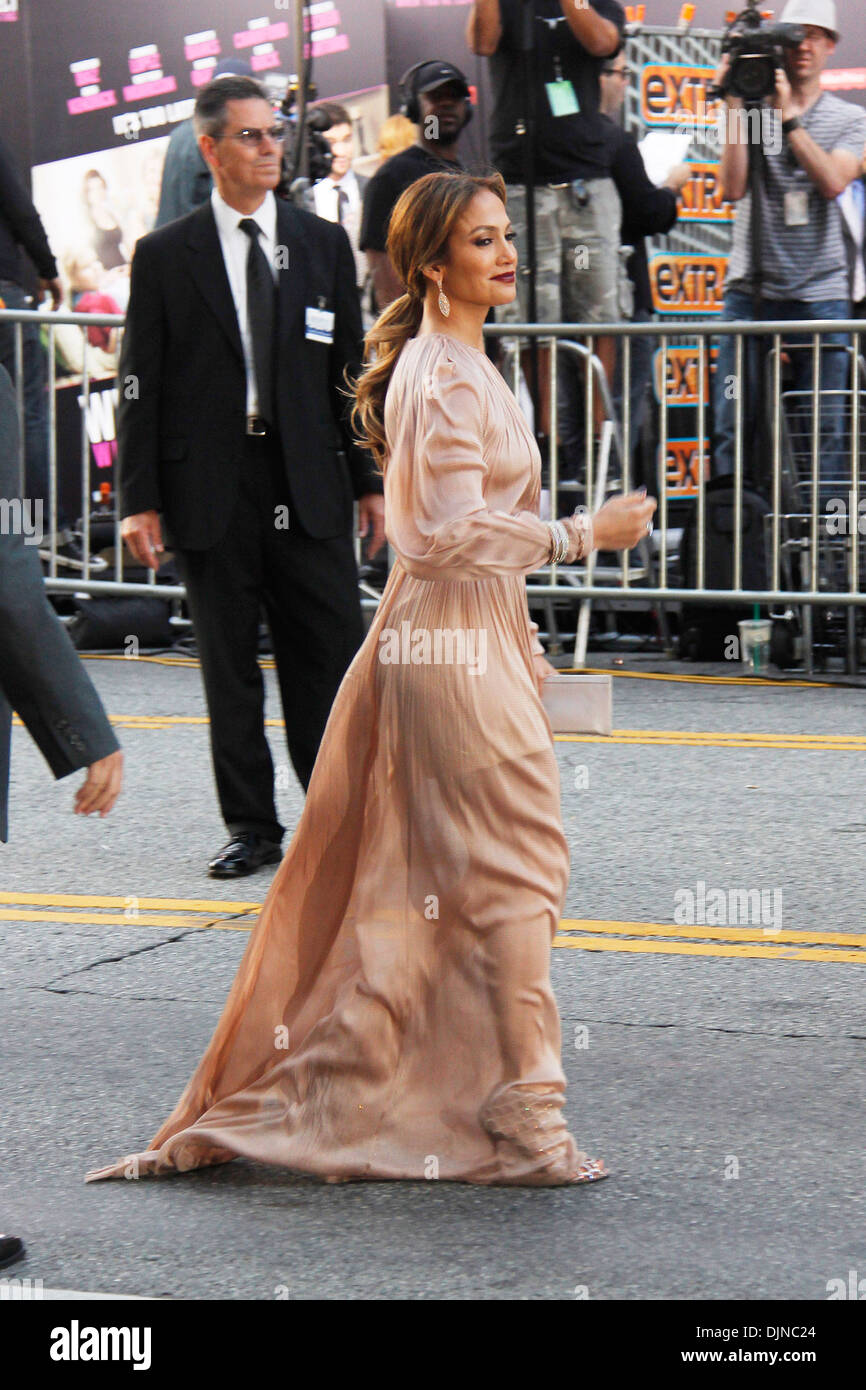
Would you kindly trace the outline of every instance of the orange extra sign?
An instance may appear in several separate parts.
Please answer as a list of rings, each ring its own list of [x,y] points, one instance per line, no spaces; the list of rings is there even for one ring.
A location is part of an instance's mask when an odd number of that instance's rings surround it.
[[[699,458],[699,441],[695,439],[668,439],[665,463],[665,479],[668,498],[692,497],[697,494],[700,467]],[[704,441],[703,472],[705,481],[709,474],[709,451],[707,441]]]
[[[724,199],[719,173],[719,163],[690,161],[691,176],[681,191],[678,206],[679,222],[728,224],[733,222],[735,214],[733,205]]]
[[[723,306],[723,289],[728,257],[696,253],[674,254],[661,253],[650,258],[649,267],[654,308],[658,313],[679,315],[688,314],[714,315],[721,313]]]
[[[715,69],[710,66],[697,66],[669,64],[647,64],[641,70],[641,116],[648,126],[671,126],[683,124],[702,127],[716,125],[725,105],[721,99],[709,97],[708,92],[713,83]]]
[[[699,402],[700,350],[697,345],[668,347],[664,355],[660,349],[653,354],[653,384],[656,402],[662,402],[662,362],[664,356],[664,379],[665,402],[668,406],[697,406]],[[705,356],[704,389],[704,402],[709,403],[711,375],[718,355],[718,348],[714,345]]]

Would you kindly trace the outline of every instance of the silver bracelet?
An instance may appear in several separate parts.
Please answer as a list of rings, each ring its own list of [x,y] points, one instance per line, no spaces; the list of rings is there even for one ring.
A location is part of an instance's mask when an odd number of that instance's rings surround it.
[[[552,565],[557,565],[563,562],[567,555],[570,547],[570,539],[565,526],[561,521],[555,520],[545,523],[550,533],[551,539],[551,547],[548,559]]]
[[[578,548],[575,561],[585,560],[591,553],[594,547],[594,535],[593,520],[589,511],[578,507],[574,512],[571,519],[578,535]]]

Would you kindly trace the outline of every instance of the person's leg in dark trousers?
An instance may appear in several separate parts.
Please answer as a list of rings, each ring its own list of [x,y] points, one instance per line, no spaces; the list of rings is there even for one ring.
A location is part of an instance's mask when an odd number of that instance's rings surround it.
[[[47,378],[46,353],[41,341],[39,324],[31,322],[22,325],[22,387],[24,422],[26,483],[24,495],[42,501],[45,530],[50,530],[50,498]],[[16,375],[15,330],[10,322],[0,325],[0,361],[15,382]],[[4,279],[0,284],[0,295],[8,309],[36,309],[36,302],[22,287]],[[58,496],[57,531],[65,537],[69,523]]]
[[[264,600],[272,636],[290,757],[298,778],[306,790],[333,701],[346,670],[364,637],[356,565],[350,532],[337,538],[312,539],[290,520],[287,529],[275,527],[273,510],[264,547],[265,563]],[[275,493],[273,506],[288,505],[288,490],[282,474],[282,465],[275,451],[272,460]]]
[[[221,810],[230,835],[251,831],[278,845],[285,831],[275,813],[273,765],[264,726],[264,683],[258,660],[258,634],[262,601],[264,536],[262,520],[270,501],[271,485],[263,441],[250,439],[245,452],[246,472],[233,515],[223,539],[207,551],[180,551],[178,565],[185,583],[201,665],[210,719],[210,738],[215,778]]]

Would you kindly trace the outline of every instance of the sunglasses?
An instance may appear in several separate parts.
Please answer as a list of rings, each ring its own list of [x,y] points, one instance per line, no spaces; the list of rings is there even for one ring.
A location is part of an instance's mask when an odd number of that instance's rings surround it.
[[[261,147],[266,138],[278,143],[283,143],[287,135],[287,127],[283,125],[276,125],[263,130],[250,128],[244,129],[239,132],[222,134],[213,138],[234,139],[247,147]]]
[[[612,75],[620,77],[627,80],[631,75],[632,70],[630,68],[626,67],[619,69],[606,67],[601,70],[606,75]]]

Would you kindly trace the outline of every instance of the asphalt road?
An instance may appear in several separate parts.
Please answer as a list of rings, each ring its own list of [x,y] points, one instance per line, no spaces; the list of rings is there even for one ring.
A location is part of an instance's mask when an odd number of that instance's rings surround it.
[[[230,885],[207,879],[204,864],[225,838],[213,795],[199,673],[193,664],[90,659],[88,667],[120,729],[128,760],[125,797],[106,821],[85,821],[70,814],[76,777],[55,785],[23,729],[13,732],[12,841],[0,851],[0,1023],[3,1059],[0,1227],[25,1236],[29,1260],[8,1272],[55,1288],[147,1297],[270,1299],[825,1299],[833,1279],[866,1278],[866,1043],[863,884],[866,867],[866,722],[862,689],[669,680],[623,673],[615,682],[614,739],[557,743],[572,874],[565,919],[553,953],[553,979],[562,1014],[569,1123],[583,1149],[605,1158],[614,1176],[600,1187],[531,1191],[430,1183],[331,1185],[245,1162],[153,1182],[83,1185],[84,1171],[143,1145],[173,1106],[210,1036],[247,938],[251,905],[265,895],[270,872]],[[773,919],[746,925],[683,923],[683,904],[709,889],[763,891]],[[271,729],[284,823],[294,825],[301,805],[278,727]],[[280,717],[271,673],[269,715]]]

